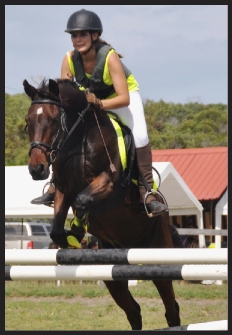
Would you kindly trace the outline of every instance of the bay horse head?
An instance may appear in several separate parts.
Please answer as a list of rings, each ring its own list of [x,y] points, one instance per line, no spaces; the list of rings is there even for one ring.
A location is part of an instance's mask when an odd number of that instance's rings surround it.
[[[60,79],[54,80],[50,78],[48,82],[44,78],[37,90],[25,80],[23,82],[25,93],[31,98],[31,105],[25,119],[28,130],[30,143],[29,158],[30,156],[28,167],[31,175],[34,180],[40,180],[47,179],[50,172],[49,167],[56,157],[57,151],[59,148],[59,141],[62,142],[67,131],[67,123],[66,114],[63,107],[65,104],[67,110],[70,103],[65,100],[63,101],[61,96],[62,94],[62,90],[73,88],[73,99],[70,95],[69,101],[71,99],[78,100],[78,91],[75,83],[71,84],[70,80],[63,80],[61,92],[59,86]],[[83,92],[81,92],[82,101],[81,106],[87,107],[87,101]],[[70,118],[69,123],[74,123]],[[75,101],[79,103],[80,106],[80,101]]]

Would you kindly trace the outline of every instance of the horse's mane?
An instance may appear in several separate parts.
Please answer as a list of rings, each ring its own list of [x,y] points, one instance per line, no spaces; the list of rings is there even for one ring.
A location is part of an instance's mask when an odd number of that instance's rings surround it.
[[[57,83],[59,87],[60,91],[60,96],[62,100],[62,103],[66,108],[77,105],[78,106],[78,110],[82,110],[87,106],[87,102],[84,91],[80,90],[79,87],[76,82],[72,81],[68,79],[64,79],[56,78],[58,79],[54,79]],[[42,98],[51,99],[58,101],[59,101],[59,98],[58,98],[50,92],[49,91],[49,82],[47,78],[43,78],[38,88],[38,92],[39,94]]]

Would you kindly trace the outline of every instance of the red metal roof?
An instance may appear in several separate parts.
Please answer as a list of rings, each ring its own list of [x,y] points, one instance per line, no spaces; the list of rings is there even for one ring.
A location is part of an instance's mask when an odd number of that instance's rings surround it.
[[[228,147],[211,147],[209,148],[201,148],[179,149],[152,150],[152,158],[153,162],[171,162],[177,171],[194,194],[199,201],[204,200],[214,200],[220,198],[227,188],[228,184]]]

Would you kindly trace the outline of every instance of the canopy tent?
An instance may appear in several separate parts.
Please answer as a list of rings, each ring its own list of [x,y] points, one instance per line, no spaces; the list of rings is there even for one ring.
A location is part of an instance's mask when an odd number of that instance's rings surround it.
[[[6,166],[5,169],[5,218],[38,218],[52,218],[54,210],[50,207],[42,205],[34,205],[30,203],[32,199],[41,195],[44,186],[50,179],[39,181],[34,181],[31,176],[28,170],[28,166]]]
[[[42,205],[34,205],[30,203],[32,199],[41,195],[44,186],[50,179],[39,181],[34,181],[29,173],[27,166],[5,166],[5,218],[41,218],[53,218],[53,208]],[[169,212],[171,216],[176,215],[197,215],[199,228],[203,230],[202,206],[185,183],[174,167],[170,162],[156,162],[152,164],[158,171],[161,177],[161,183],[160,190],[165,197],[169,208]],[[200,235],[199,238],[200,245],[204,245],[204,236]],[[158,175],[154,172],[154,178],[158,184],[159,182]],[[73,217],[71,208],[68,213],[69,218]]]
[[[200,229],[204,229],[203,222],[203,208],[201,204],[189,188],[183,179],[174,167],[171,162],[153,162],[153,166],[159,173],[161,177],[161,184],[159,189],[165,197],[169,208],[169,216],[186,215],[197,215],[198,227]],[[205,245],[205,235],[199,235],[199,246],[202,247]],[[153,175],[156,183],[160,182],[157,175],[154,171]]]
[[[228,190],[226,190],[226,191],[217,204],[215,208],[216,217],[215,224],[215,229],[217,230],[221,230],[221,227],[222,215],[228,215]],[[220,248],[221,242],[221,237],[220,235],[216,235],[215,238],[215,243],[217,248]]]

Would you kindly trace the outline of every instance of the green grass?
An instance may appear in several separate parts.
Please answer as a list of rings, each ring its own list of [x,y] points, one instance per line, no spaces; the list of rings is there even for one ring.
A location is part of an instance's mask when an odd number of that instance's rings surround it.
[[[125,314],[114,302],[107,289],[103,289],[95,282],[67,282],[62,281],[59,287],[56,282],[14,281],[5,282],[5,330],[131,330]],[[188,282],[174,281],[173,283],[177,301],[180,306],[181,324],[184,325],[192,323],[196,323],[228,319],[227,314],[228,309],[227,302],[227,282],[223,282],[223,285],[204,285]],[[149,281],[140,281],[137,286],[131,286],[130,290],[132,294],[141,307],[143,322],[143,329],[146,330],[167,327],[164,306],[155,286]]]
[[[71,298],[76,296],[92,298],[99,297],[108,296],[109,294],[107,290],[100,287],[96,282],[66,281],[61,281],[61,285],[58,287],[56,281],[45,282],[41,281],[7,281],[5,284],[5,297],[56,297]],[[190,299],[194,298],[205,299],[227,299],[227,282],[223,282],[223,285],[204,285],[192,283],[185,281],[183,286],[180,281],[172,281],[175,289],[176,298]],[[131,286],[130,290],[135,297],[153,298],[159,298],[159,294],[156,288],[151,281],[141,281],[135,286]]]

